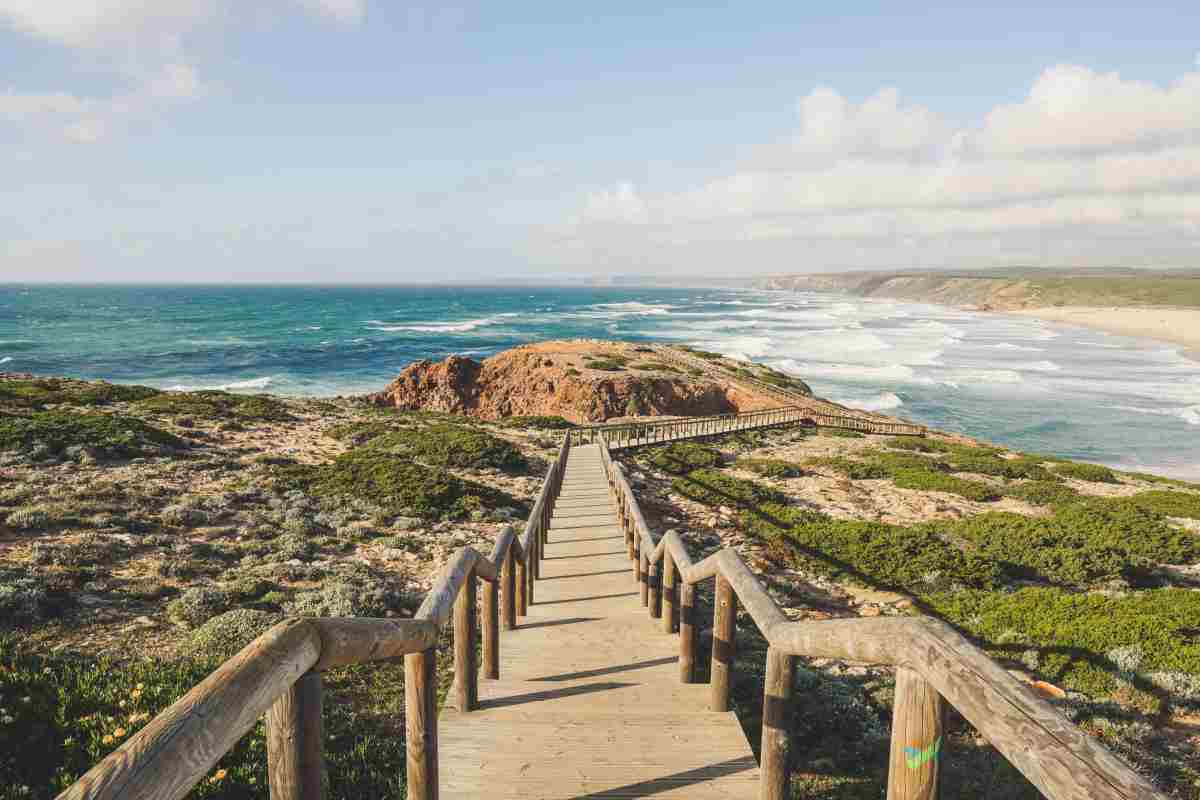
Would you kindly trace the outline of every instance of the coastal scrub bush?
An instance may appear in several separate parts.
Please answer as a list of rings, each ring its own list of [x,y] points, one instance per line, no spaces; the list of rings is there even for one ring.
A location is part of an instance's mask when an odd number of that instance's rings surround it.
[[[91,382],[74,381],[55,378],[0,380],[0,406],[34,409],[41,409],[48,405],[96,406],[120,402],[129,402],[143,400],[159,394],[159,390],[143,386],[110,384],[105,382]]]
[[[221,658],[196,655],[174,660],[117,660],[72,654],[39,654],[27,640],[0,636],[0,697],[4,697],[6,723],[0,727],[0,795],[22,800],[50,800],[216,669]],[[404,789],[404,729],[396,726],[395,697],[403,697],[403,665],[377,663],[323,672],[326,699],[323,748],[328,767],[330,797],[400,797]],[[196,800],[265,800],[268,791],[265,726],[261,718],[187,795]]]
[[[892,449],[931,454],[951,452],[952,447],[950,443],[935,439],[915,436],[911,437],[892,437],[883,442],[884,446]]]
[[[883,479],[890,476],[890,471],[885,467],[878,464],[855,460],[840,456],[826,456],[807,459],[805,466],[813,468],[829,470],[852,480]]]
[[[680,370],[672,366],[657,362],[641,362],[630,365],[630,369],[645,371],[674,373],[678,373]]]
[[[964,591],[931,594],[923,599],[933,612],[979,639],[995,655],[1012,657],[1031,648],[1037,652],[1036,672],[1047,680],[1095,697],[1113,691],[1128,676],[1108,655],[1119,648],[1140,647],[1135,669],[1141,673],[1166,672],[1200,676],[1200,643],[1194,636],[1196,620],[1200,618],[1200,592],[1170,588],[1141,591],[1118,596],[1074,592],[1058,588],[1033,587],[1013,592]]]
[[[39,622],[49,615],[51,606],[46,588],[38,578],[23,571],[4,570],[0,577],[0,629],[21,625]]]
[[[50,515],[40,507],[34,506],[26,506],[15,510],[8,514],[4,522],[11,529],[25,531],[46,528],[50,522]]]
[[[721,454],[712,448],[690,442],[675,442],[654,449],[647,460],[651,466],[674,475],[683,475],[695,469],[718,466],[721,462]]]
[[[858,431],[838,428],[833,428],[821,426],[819,431],[822,435],[836,438],[859,439],[865,438],[865,434]]]
[[[192,633],[190,641],[191,649],[205,656],[224,658],[230,657],[267,630],[282,618],[279,614],[254,609],[238,608],[217,615],[204,623]]]
[[[1041,465],[1040,457],[1022,456],[1014,458],[1003,458],[996,451],[978,448],[963,450],[951,454],[947,462],[953,471],[982,474],[1011,479],[1025,479],[1049,481],[1057,481],[1062,479]]]
[[[0,451],[14,452],[32,461],[60,460],[65,457],[83,457],[86,453],[97,459],[127,458],[168,454],[188,447],[184,441],[175,436],[136,419],[110,414],[88,414],[56,409],[32,413],[23,417],[0,417]]]
[[[951,493],[976,502],[990,502],[999,499],[1000,494],[996,489],[982,482],[968,480],[929,470],[906,468],[891,469],[891,475],[896,486],[900,488],[925,491],[933,491]]]
[[[527,467],[527,461],[516,446],[483,430],[455,424],[439,423],[428,426],[392,432],[372,439],[361,449],[393,459],[410,460],[427,466],[467,468],[495,468],[510,472],[519,472]]]
[[[379,436],[396,431],[396,426],[384,422],[372,420],[360,421],[362,420],[335,425],[325,431],[325,435],[337,440],[350,442],[353,446],[359,446]]]
[[[1025,501],[1033,505],[1042,506],[1055,505],[1073,501],[1079,496],[1078,492],[1069,486],[1051,481],[1036,480],[1023,482],[1009,486],[1004,489],[1004,495]]]
[[[804,472],[799,465],[781,459],[759,458],[739,458],[736,463],[737,467],[755,473],[764,477],[779,479],[793,478],[803,476]]]
[[[1089,482],[1112,483],[1119,483],[1117,477],[1110,468],[1100,465],[1076,462],[1066,462],[1053,465],[1054,472],[1062,476],[1068,477]]]
[[[718,470],[710,468],[701,468],[691,471],[686,475],[675,478],[672,483],[672,489],[679,494],[708,506],[721,506],[725,505],[753,507],[769,503],[786,503],[786,497],[779,491],[750,480],[746,480],[726,475]]]
[[[143,400],[136,404],[139,409],[149,414],[173,416],[207,420],[218,420],[233,419],[244,422],[286,422],[294,419],[284,402],[266,395],[243,395],[213,390],[203,390],[192,392],[164,392]]]
[[[275,486],[279,491],[298,490],[311,494],[329,508],[350,504],[368,503],[388,515],[416,516],[425,519],[457,519],[477,510],[509,506],[521,506],[520,502],[504,492],[450,475],[445,471],[404,460],[387,451],[367,446],[346,452],[324,466],[296,465],[275,468]]]
[[[911,470],[938,473],[944,473],[950,470],[946,464],[933,458],[909,452],[865,451],[856,455],[860,457],[869,458],[871,462],[891,472],[898,470]]]
[[[284,607],[286,612],[293,615],[315,617],[381,617],[398,604],[397,600],[380,581],[366,581],[354,582],[346,580],[339,580],[325,584],[319,589],[298,593]]]
[[[197,586],[188,589],[178,598],[170,602],[167,607],[167,615],[172,620],[193,627],[199,626],[228,608],[230,598],[222,591],[211,587]]]
[[[997,585],[1000,575],[997,565],[970,552],[966,552],[941,538],[933,528],[922,526],[906,527],[871,521],[835,519],[821,513],[775,503],[746,511],[742,516],[749,530],[766,539],[781,539],[790,545],[796,558],[818,573],[835,578],[847,578],[868,585],[896,588],[917,592],[958,584],[977,587],[988,587]]]
[[[811,397],[812,391],[808,384],[802,380],[764,365],[756,365],[759,371],[757,378],[765,383]]]
[[[1083,588],[1105,579],[1116,577],[1136,579],[1153,564],[1164,563],[1176,564],[1191,563],[1200,556],[1200,542],[1193,535],[1168,525],[1161,516],[1136,507],[1073,503],[1058,507],[1052,518],[1035,518],[1009,513],[988,513],[948,523],[931,523],[951,538],[971,543],[980,554],[1001,564],[1016,577],[1034,577],[1058,584]]]
[[[548,415],[517,415],[519,416],[504,417],[494,423],[500,427],[515,429],[562,430],[577,428],[576,424],[560,416]]]
[[[1200,519],[1200,494],[1191,494],[1182,492],[1162,490],[1157,490],[1140,493],[1126,499],[1127,502],[1149,511],[1171,517]]]
[[[626,365],[623,361],[612,358],[601,358],[603,359],[585,360],[584,366],[590,369],[615,372],[624,370]]]

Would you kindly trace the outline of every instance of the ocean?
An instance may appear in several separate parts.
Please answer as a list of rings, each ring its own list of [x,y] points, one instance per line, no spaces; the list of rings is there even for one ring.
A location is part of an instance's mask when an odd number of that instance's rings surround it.
[[[685,343],[766,363],[805,379],[818,394],[858,408],[882,411],[1013,447],[1185,478],[1200,479],[1200,362],[1185,357],[1180,347],[1027,319],[920,304],[822,294],[720,289],[423,287],[240,287],[0,285],[0,371],[84,377],[178,389],[210,388],[320,397],[378,390],[412,360],[458,354],[481,357],[521,343],[548,338],[586,337]]]

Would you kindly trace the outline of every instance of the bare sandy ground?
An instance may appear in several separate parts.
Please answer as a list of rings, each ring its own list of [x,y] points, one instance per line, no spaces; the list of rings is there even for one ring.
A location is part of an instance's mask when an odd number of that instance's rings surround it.
[[[1183,345],[1189,358],[1200,360],[1200,309],[1157,307],[1099,307],[1065,306],[1018,310],[1011,313],[1090,328],[1120,335],[1150,338]]]

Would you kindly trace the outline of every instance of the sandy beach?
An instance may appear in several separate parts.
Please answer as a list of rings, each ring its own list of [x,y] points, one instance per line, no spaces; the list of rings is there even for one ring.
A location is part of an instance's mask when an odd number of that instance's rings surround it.
[[[1200,309],[1167,307],[1103,307],[1063,306],[1018,310],[1011,313],[1080,326],[1126,336],[1143,337],[1183,345],[1189,357],[1200,361]]]

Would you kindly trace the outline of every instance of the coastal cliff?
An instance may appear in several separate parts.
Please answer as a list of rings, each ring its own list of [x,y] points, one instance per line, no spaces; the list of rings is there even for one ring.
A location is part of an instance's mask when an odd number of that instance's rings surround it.
[[[732,381],[690,370],[666,359],[657,347],[624,343],[584,341],[553,341],[514,348],[480,361],[454,355],[440,362],[421,360],[410,365],[382,391],[369,396],[373,403],[407,411],[420,410],[457,413],[492,421],[511,416],[559,416],[576,423],[598,422],[629,416],[684,416],[742,412],[778,406],[778,400]]]

